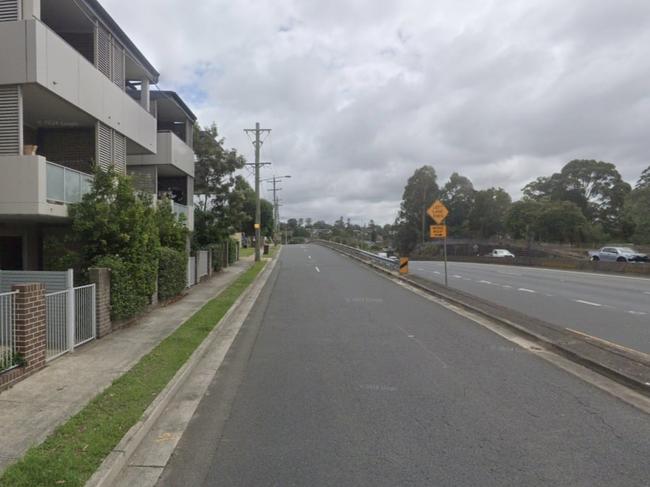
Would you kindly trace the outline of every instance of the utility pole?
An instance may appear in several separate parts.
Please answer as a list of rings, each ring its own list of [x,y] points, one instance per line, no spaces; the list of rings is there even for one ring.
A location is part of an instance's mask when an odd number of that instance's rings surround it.
[[[272,181],[273,188],[268,191],[273,191],[274,213],[274,235],[278,236],[279,230],[279,199],[277,196],[277,192],[282,190],[282,188],[278,188],[277,185],[281,180],[291,178],[291,175],[277,176],[274,175],[272,178],[262,180],[262,182],[268,181]]]
[[[255,149],[255,163],[250,165],[254,165],[255,169],[255,191],[256,195],[255,228],[255,261],[257,262],[261,260],[260,250],[261,232],[261,217],[260,194],[260,167],[269,163],[260,163],[260,150],[263,143],[260,137],[261,133],[270,133],[272,129],[260,129],[260,125],[258,121],[254,129],[245,129],[244,131],[248,134],[252,132],[255,134],[255,138],[253,142]]]

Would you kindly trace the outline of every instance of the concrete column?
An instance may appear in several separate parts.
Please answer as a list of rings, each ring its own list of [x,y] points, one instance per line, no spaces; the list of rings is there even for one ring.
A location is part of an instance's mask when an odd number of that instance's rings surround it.
[[[113,332],[110,314],[111,309],[110,304],[110,291],[111,273],[110,269],[104,268],[89,268],[89,278],[90,282],[95,284],[96,288],[96,320],[97,338],[101,338]]]
[[[185,125],[186,123],[186,139],[185,141],[187,145],[191,148],[193,148],[193,122],[189,120],[186,120]]]
[[[22,19],[27,20],[34,18],[34,17],[40,19],[41,17],[41,0],[22,0]]]
[[[140,103],[143,108],[148,111],[150,110],[150,89],[149,80],[145,78],[141,80],[141,94]]]

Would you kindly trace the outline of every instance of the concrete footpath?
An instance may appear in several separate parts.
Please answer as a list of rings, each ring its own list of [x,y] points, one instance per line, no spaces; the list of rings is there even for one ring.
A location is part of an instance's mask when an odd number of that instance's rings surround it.
[[[54,361],[41,371],[0,394],[0,472],[23,456],[30,447],[40,444],[61,424],[78,412],[92,399],[109,386],[116,379],[132,368],[137,362],[210,300],[216,296],[253,264],[251,255],[189,290],[186,296],[173,304],[157,308],[141,318],[132,326],[118,331],[104,338],[92,342]]]

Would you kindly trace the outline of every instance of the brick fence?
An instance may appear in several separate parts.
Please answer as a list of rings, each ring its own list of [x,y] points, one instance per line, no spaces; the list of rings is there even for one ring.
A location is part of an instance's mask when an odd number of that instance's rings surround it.
[[[21,359],[20,366],[0,374],[0,391],[10,387],[16,383],[44,367],[46,355],[46,320],[45,289],[43,284],[39,283],[12,285],[12,291],[18,291],[16,298],[15,323],[15,333],[16,353]]]

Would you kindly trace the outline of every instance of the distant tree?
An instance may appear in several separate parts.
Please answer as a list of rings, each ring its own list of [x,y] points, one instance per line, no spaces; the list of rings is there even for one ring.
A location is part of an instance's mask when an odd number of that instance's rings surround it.
[[[650,243],[650,185],[639,185],[631,192],[626,200],[624,212],[625,216],[625,221],[627,224],[633,241],[637,243]]]
[[[639,189],[650,188],[650,166],[644,170],[636,184],[636,189]]]
[[[398,218],[396,222],[398,227],[396,238],[400,253],[407,254],[419,243],[424,242],[428,234],[428,226],[431,222],[426,212],[427,208],[439,197],[439,188],[437,184],[437,176],[434,167],[426,165],[417,169],[408,180],[404,190]]]
[[[455,172],[451,175],[449,180],[442,189],[441,194],[441,199],[450,211],[449,215],[446,222],[452,235],[462,235],[466,233],[469,222],[469,216],[473,206],[476,191],[469,179]]]
[[[287,222],[288,228],[292,231],[294,231],[298,226],[298,220],[294,218],[290,218]]]
[[[620,236],[624,233],[621,226],[622,218],[622,212],[626,196],[631,190],[631,186],[622,179],[614,164],[592,160],[573,160],[565,165],[560,172],[548,177],[541,177],[525,186],[523,190],[525,196],[534,200],[569,201],[575,203],[581,210],[586,219],[593,224],[600,224],[611,236]]]
[[[576,243],[585,240],[585,232],[588,227],[588,223],[581,210],[575,203],[568,201],[553,202],[549,201],[541,204],[541,211],[538,218],[536,230],[541,240],[549,242],[563,242]]]
[[[311,228],[312,226],[312,218],[306,218],[305,221],[305,225],[307,228]]]
[[[539,201],[526,198],[512,204],[508,212],[506,219],[506,228],[512,238],[519,239],[536,238],[540,216],[542,212],[544,203]]]
[[[507,192],[501,188],[489,188],[489,189],[477,191],[475,195],[474,205],[469,215],[469,228],[476,237],[487,238],[497,235],[504,235],[506,227],[506,218],[510,209],[511,203],[511,198]]]

